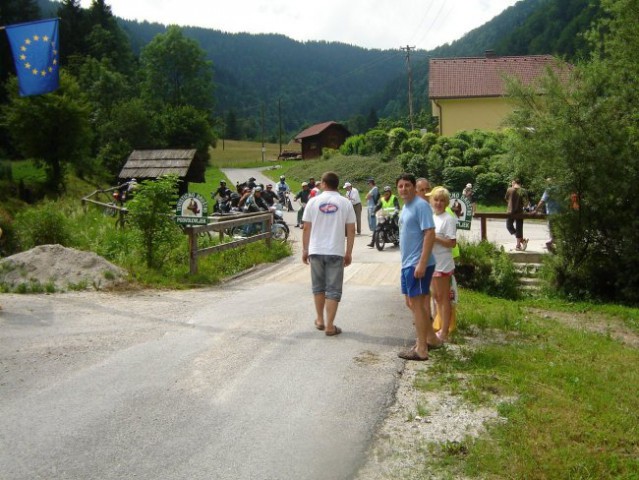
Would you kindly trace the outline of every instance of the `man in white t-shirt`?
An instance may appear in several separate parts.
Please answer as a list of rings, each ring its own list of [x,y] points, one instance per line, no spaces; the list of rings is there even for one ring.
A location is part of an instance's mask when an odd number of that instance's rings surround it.
[[[359,192],[350,182],[346,182],[343,187],[346,191],[345,196],[353,205],[356,217],[356,231],[357,235],[361,235],[361,221],[362,205],[360,197]]]
[[[315,327],[319,330],[325,330],[326,336],[334,336],[341,333],[341,329],[333,324],[342,294],[344,268],[352,263],[352,251],[354,243],[356,216],[351,202],[338,193],[339,177],[333,172],[327,172],[322,175],[321,184],[322,193],[310,199],[307,204],[302,219],[304,223],[302,261],[311,266],[312,289],[316,313]]]

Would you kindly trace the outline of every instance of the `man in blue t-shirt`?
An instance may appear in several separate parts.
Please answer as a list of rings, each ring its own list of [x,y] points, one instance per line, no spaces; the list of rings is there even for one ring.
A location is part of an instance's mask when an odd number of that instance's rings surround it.
[[[432,253],[432,249],[435,237],[435,227],[432,210],[429,204],[417,196],[415,175],[404,173],[397,180],[397,190],[404,203],[400,216],[401,288],[405,298],[406,304],[412,312],[416,331],[417,340],[415,346],[399,353],[399,357],[409,360],[423,361],[428,359],[428,348],[439,347],[441,343],[435,334],[430,319],[430,285],[435,266],[435,259]]]

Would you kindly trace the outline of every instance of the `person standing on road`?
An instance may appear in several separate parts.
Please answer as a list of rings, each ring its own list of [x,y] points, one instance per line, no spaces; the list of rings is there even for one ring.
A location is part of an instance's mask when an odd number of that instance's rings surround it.
[[[306,205],[310,197],[310,193],[309,184],[306,182],[302,182],[301,187],[303,188],[295,195],[294,200],[299,200],[301,206],[298,210],[296,227],[303,228],[302,217],[303,219],[303,213]]]
[[[435,232],[435,238],[433,246],[433,255],[435,256],[436,264],[432,282],[435,303],[441,319],[441,329],[437,333],[438,339],[447,343],[451,318],[451,301],[450,294],[452,278],[454,274],[455,264],[452,251],[456,244],[456,218],[450,215],[446,210],[450,202],[450,193],[444,187],[436,187],[430,194],[431,205],[434,212]]]
[[[416,333],[417,340],[415,346],[398,354],[400,358],[418,361],[428,360],[428,348],[439,346],[440,342],[434,332],[430,318],[430,285],[435,267],[435,259],[432,253],[435,236],[435,226],[432,210],[428,202],[417,196],[415,175],[404,173],[397,180],[397,186],[398,192],[404,204],[400,217],[401,288],[407,306],[412,312]]]
[[[361,221],[362,205],[359,193],[359,191],[348,182],[346,182],[343,187],[346,191],[345,196],[350,201],[353,206],[355,212],[356,218],[356,234],[361,236]]]
[[[355,233],[355,212],[350,201],[338,193],[339,179],[335,172],[325,172],[321,179],[322,193],[310,199],[307,204],[303,216],[304,225],[302,239],[302,260],[304,264],[310,264],[312,288],[316,312],[315,327],[319,330],[325,330],[326,336],[335,336],[343,331],[334,324],[339,303],[342,295],[344,268],[351,264]]]
[[[548,219],[549,237],[550,237],[548,242],[546,242],[546,247],[551,253],[555,253],[555,236],[554,231],[553,216],[560,212],[560,206],[556,199],[556,188],[553,184],[552,178],[546,178],[547,187],[542,196],[535,209],[538,213],[545,204],[545,212]]]
[[[525,202],[525,194],[521,187],[519,179],[515,178],[511,183],[511,187],[506,191],[505,199],[508,205],[507,208],[507,213],[510,215],[519,215],[523,214],[523,209]],[[516,251],[525,251],[529,240],[523,237],[523,218],[519,218],[509,217],[506,222],[506,226],[509,233],[516,236],[517,241],[516,246]]]
[[[371,234],[371,238],[376,228],[376,221],[375,208],[380,198],[379,188],[377,187],[374,178],[369,178],[367,182],[369,190],[366,196],[367,204],[368,223]]]

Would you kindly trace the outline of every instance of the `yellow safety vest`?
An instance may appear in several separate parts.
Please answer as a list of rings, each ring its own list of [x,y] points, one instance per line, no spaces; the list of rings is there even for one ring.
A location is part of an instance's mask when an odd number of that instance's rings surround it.
[[[395,209],[396,209],[395,204],[395,198],[396,198],[392,193],[388,200],[387,200],[383,197],[380,199],[382,208],[385,212],[390,214],[394,213]]]

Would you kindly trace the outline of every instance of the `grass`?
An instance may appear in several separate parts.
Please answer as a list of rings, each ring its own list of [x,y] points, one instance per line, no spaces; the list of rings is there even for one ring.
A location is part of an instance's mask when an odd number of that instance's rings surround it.
[[[227,140],[219,140],[216,147],[210,149],[211,164],[219,168],[224,168],[228,167],[237,168],[252,168],[272,165],[281,162],[278,159],[279,151],[279,144],[273,143],[264,143],[264,158],[262,158],[262,144],[258,142]],[[291,150],[300,151],[301,147],[297,144],[282,144],[282,150]]]
[[[639,479],[639,413],[637,409],[636,393],[639,387],[639,350],[616,341],[613,337],[559,321],[550,316],[537,316],[534,308],[580,314],[585,310],[598,316],[598,321],[623,319],[625,325],[636,326],[639,310],[619,307],[568,305],[552,300],[517,302],[497,299],[464,290],[458,310],[459,347],[445,349],[434,354],[435,361],[428,374],[422,373],[416,382],[416,389],[447,389],[473,404],[494,405],[506,421],[493,424],[484,436],[464,443],[463,455],[455,448],[441,448],[437,463],[448,470],[459,464],[459,473],[474,478],[547,479]]]

